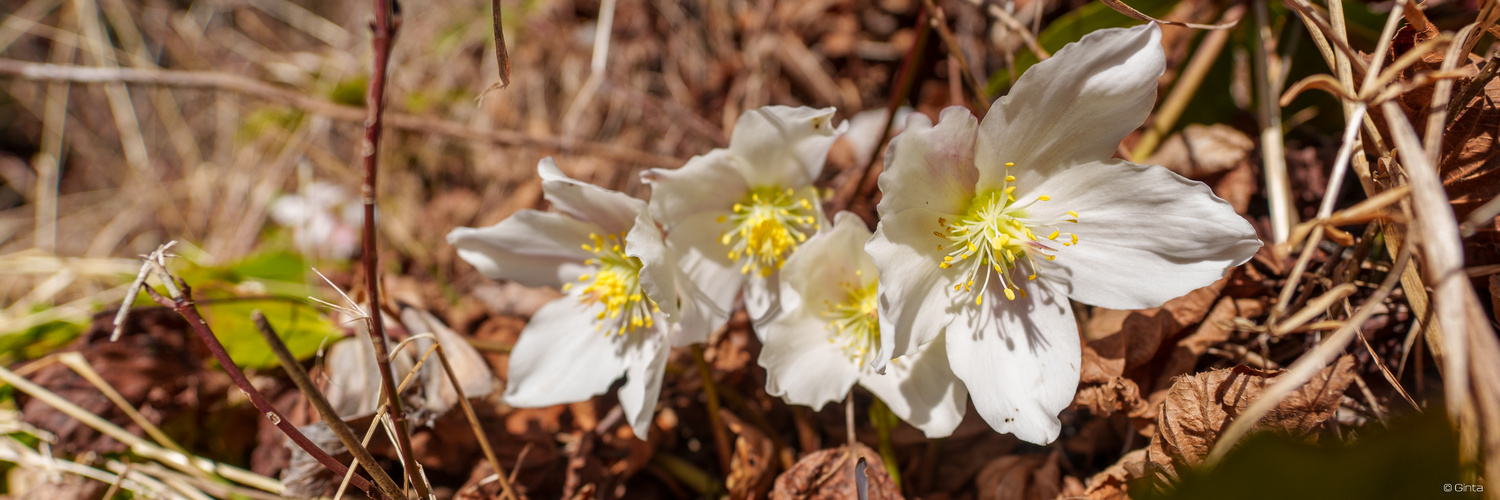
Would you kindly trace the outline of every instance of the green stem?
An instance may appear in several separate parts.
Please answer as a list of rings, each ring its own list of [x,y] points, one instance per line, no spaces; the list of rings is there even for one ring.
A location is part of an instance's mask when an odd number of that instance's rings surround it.
[[[876,430],[879,439],[878,450],[887,471],[899,491],[902,481],[896,455],[891,438],[891,434],[897,424],[897,416],[877,396],[869,411],[870,419]]]

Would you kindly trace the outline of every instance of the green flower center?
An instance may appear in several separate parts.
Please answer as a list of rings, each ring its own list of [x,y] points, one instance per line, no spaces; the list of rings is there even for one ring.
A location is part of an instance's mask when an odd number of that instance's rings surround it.
[[[1016,204],[1014,176],[1007,175],[1001,189],[980,193],[971,200],[967,209],[959,219],[951,222],[941,216],[937,222],[941,229],[932,234],[947,241],[938,244],[938,250],[946,253],[938,267],[947,270],[953,269],[963,274],[953,290],[972,291],[977,284],[981,291],[975,295],[975,304],[979,306],[993,275],[1008,299],[1025,298],[1025,292],[1012,276],[1012,270],[1023,267],[1028,271],[1027,280],[1036,280],[1038,268],[1035,258],[1039,256],[1047,260],[1055,260],[1057,250],[1077,243],[1079,237],[1074,233],[1063,233],[1058,226],[1063,223],[1078,223],[1078,213],[1071,211],[1065,212],[1069,218],[1047,221],[1029,218],[1027,208],[1036,203],[1050,201],[1050,196],[1044,194],[1025,204]],[[1048,232],[1046,238],[1038,238],[1036,233]],[[1006,163],[1007,170],[1015,165]]]

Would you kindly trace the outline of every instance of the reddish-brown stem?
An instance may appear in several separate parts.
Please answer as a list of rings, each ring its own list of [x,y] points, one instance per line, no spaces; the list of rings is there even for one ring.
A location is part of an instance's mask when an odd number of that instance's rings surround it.
[[[363,180],[361,193],[364,206],[364,217],[362,231],[362,261],[367,294],[370,302],[369,331],[380,371],[382,389],[387,399],[404,468],[420,498],[428,498],[430,494],[427,486],[416,466],[403,408],[390,367],[389,351],[380,306],[378,259],[376,246],[375,211],[379,145],[382,129],[382,120],[387,70],[392,42],[398,22],[395,18],[393,0],[373,0],[374,14],[372,45],[373,51],[373,66],[366,97],[367,115],[365,126],[365,141],[361,152],[363,159]]]
[[[252,404],[291,440],[329,470],[340,477],[347,474],[348,468],[312,442],[293,425],[253,386],[217,339],[197,309],[191,297],[191,291],[185,282],[174,279],[181,291],[181,296],[174,298],[165,297],[150,287],[143,288],[158,304],[173,310],[184,318],[230,377],[234,384],[250,399]],[[369,494],[384,496],[380,490],[375,488],[363,477],[355,475],[350,483]]]
[[[896,91],[891,94],[887,107],[886,122],[870,158],[864,165],[858,166],[859,170],[837,189],[829,204],[830,211],[834,213],[849,208],[861,194],[867,194],[874,190],[877,175],[872,175],[874,163],[879,160],[880,154],[889,138],[891,126],[895,119],[895,113],[900,104],[905,101],[915,81],[919,59],[926,46],[932,27],[929,21],[927,8],[924,4],[916,19],[918,32],[916,39],[901,66]]]

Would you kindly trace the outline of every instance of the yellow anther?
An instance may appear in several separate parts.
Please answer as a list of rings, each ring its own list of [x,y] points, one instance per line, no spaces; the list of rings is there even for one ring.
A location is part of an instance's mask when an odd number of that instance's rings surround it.
[[[982,302],[983,294],[981,294],[976,296],[975,304],[978,305],[982,305]]]
[[[941,238],[941,237],[945,237],[942,233],[935,231],[934,230],[933,235],[934,235]]]
[[[1049,240],[1056,240],[1059,235],[1060,235],[1060,231],[1058,230],[1054,230],[1048,237]]]
[[[1074,234],[1071,234],[1071,240],[1073,244],[1077,244],[1078,240],[1078,237],[1076,233],[1072,233]]]
[[[1073,211],[1068,211],[1064,213],[1066,213],[1070,216],[1074,218],[1078,218],[1079,216],[1077,212]]]
[[[591,276],[587,274],[583,274],[578,277],[578,281],[581,282],[585,282],[589,280]]]
[[[1007,162],[1006,164],[1005,162],[1005,167],[1009,168],[1014,166],[1014,163],[1012,162]]]
[[[727,216],[723,215],[719,215],[716,219],[717,224],[718,223],[722,223],[726,222],[727,218]]]
[[[1044,255],[1045,259],[1049,261],[1055,260],[1056,256],[1054,255]]]
[[[1005,288],[1004,291],[1005,294],[1008,300],[1015,300],[1016,296],[1013,290],[1009,288]]]
[[[945,262],[941,263],[939,263],[939,267],[942,269],[947,269],[951,267],[949,263]]]
[[[1037,198],[1041,201],[1048,201],[1050,200],[1050,196],[1048,195],[1042,195]]]
[[[1016,181],[1016,177],[1011,175],[1007,175],[1005,179],[1006,182],[1014,182]]]
[[[1028,280],[1034,280],[1037,278],[1037,274],[1034,273],[1029,275]]]
[[[1020,298],[1026,298],[1027,295],[1024,289],[1019,289],[1018,287],[1017,292]]]

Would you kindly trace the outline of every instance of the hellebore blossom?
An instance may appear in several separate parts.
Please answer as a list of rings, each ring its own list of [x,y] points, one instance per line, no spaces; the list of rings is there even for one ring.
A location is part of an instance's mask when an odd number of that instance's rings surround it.
[[[618,392],[619,402],[636,436],[645,440],[658,395],[670,346],[702,341],[708,331],[692,318],[692,311],[678,309],[676,272],[661,233],[642,200],[566,177],[549,157],[538,163],[544,196],[560,214],[526,209],[489,228],[456,228],[447,236],[462,258],[490,278],[511,280],[525,285],[556,287],[566,295],[545,305],[531,318],[513,349],[504,401],[516,407],[540,407],[586,400],[605,391],[623,374],[627,380]],[[680,325],[668,319],[680,315]]]
[[[843,397],[856,381],[881,399],[897,415],[934,438],[949,436],[961,420],[965,409],[965,392],[961,383],[954,378],[940,340],[921,347],[906,356],[890,361],[885,374],[877,373],[875,361],[890,354],[891,335],[884,335],[877,312],[878,270],[863,248],[871,234],[857,216],[847,211],[836,215],[834,228],[810,238],[797,253],[786,259],[780,282],[782,310],[764,325],[764,345],[758,363],[767,370],[767,392],[791,403],[817,408]]]
[[[829,148],[846,126],[833,127],[834,108],[768,106],[748,111],[738,119],[728,149],[717,149],[689,160],[687,164],[676,170],[652,169],[641,175],[653,188],[650,204],[651,216],[667,229],[667,244],[679,255],[682,272],[694,285],[689,297],[710,316],[710,329],[724,323],[733,307],[736,295],[744,288],[747,312],[760,323],[776,305],[777,272],[800,244],[817,232],[824,222],[816,190],[812,184],[821,172]]]
[[[1154,103],[1157,81],[1165,67],[1158,26],[1150,24],[1127,29],[1099,30],[1066,47],[1021,75],[1008,96],[997,101],[981,124],[963,108],[944,109],[937,125],[921,114],[910,116],[905,132],[893,140],[879,184],[884,196],[877,208],[882,221],[866,247],[880,271],[879,315],[893,325],[895,356],[931,342],[944,342],[951,369],[967,388],[979,413],[995,429],[1038,444],[1053,441],[1061,431],[1058,415],[1074,398],[1080,370],[1080,338],[1068,299],[1114,309],[1151,308],[1221,278],[1227,269],[1247,261],[1261,244],[1251,226],[1205,186],[1158,167],[1109,158],[1123,137],[1144,122]]]

